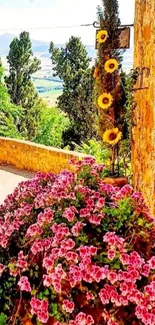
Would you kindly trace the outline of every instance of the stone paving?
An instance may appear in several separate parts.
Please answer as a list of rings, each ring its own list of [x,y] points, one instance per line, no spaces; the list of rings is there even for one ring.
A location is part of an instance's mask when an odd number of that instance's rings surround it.
[[[27,179],[32,178],[34,173],[29,172],[25,171],[20,171],[12,167],[8,166],[1,166],[0,164],[0,204],[2,204],[7,195],[12,193],[14,189],[18,184],[20,182]]]

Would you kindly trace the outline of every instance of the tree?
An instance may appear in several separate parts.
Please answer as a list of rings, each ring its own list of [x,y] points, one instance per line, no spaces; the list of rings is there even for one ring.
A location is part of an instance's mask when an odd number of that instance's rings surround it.
[[[61,111],[57,108],[45,107],[42,111],[40,123],[40,126],[38,134],[35,140],[36,143],[38,143],[59,148],[63,148],[64,147],[63,138],[63,132],[67,129],[68,129],[70,123],[68,118],[65,113]]]
[[[10,50],[8,55],[7,60],[9,64],[9,76],[6,76],[5,79],[12,102],[17,105],[20,105],[25,108],[28,108],[33,106],[35,102],[37,96],[37,92],[36,92],[33,84],[31,79],[32,75],[40,69],[40,62],[35,56],[33,59],[32,46],[30,38],[29,33],[24,31],[20,34],[19,38],[14,38],[10,45]]]
[[[16,105],[20,105],[24,108],[24,112],[18,126],[20,134],[21,132],[25,138],[29,140],[33,140],[36,136],[38,131],[41,111],[42,103],[41,99],[39,99],[37,92],[34,87],[33,83],[31,79],[32,75],[40,69],[40,62],[35,56],[33,59],[32,46],[30,38],[29,33],[24,31],[20,34],[19,38],[14,38],[10,45],[9,55],[7,56],[7,60],[9,64],[9,76],[6,76],[5,79],[11,99],[12,103]]]
[[[92,72],[92,68],[89,68],[90,62],[90,58],[88,57],[86,49],[79,38],[72,36],[69,41],[64,48],[59,49],[54,47],[53,41],[50,45],[50,51],[52,63],[53,64],[54,76],[58,76],[63,82],[63,91],[62,95],[58,99],[58,105],[61,110],[68,114],[71,121],[71,128],[65,133],[64,138],[66,146],[70,142],[75,142],[79,144],[84,140],[85,141],[90,138],[96,134],[96,125],[95,121],[96,113],[93,101],[93,88],[94,84]]]
[[[108,145],[111,152],[111,173],[113,176],[116,172],[115,167],[117,160],[117,175],[119,175],[120,170],[119,157],[120,141],[121,136],[124,140],[126,136],[126,128],[124,116],[125,94],[122,85],[121,75],[119,71],[121,67],[122,57],[123,51],[119,47],[120,40],[119,38],[121,23],[119,17],[119,11],[118,0],[102,0],[102,7],[98,7],[98,19],[100,27],[100,30],[97,34],[98,53],[96,63],[96,67],[94,71],[94,77],[96,78],[95,89],[96,105],[97,103],[99,122],[99,134]]]
[[[12,104],[11,104],[9,96],[6,88],[3,81],[4,77],[4,70],[2,66],[1,59],[0,62],[0,136],[5,136],[13,138],[20,138],[20,135],[18,131],[18,127],[17,127],[20,117],[21,119],[22,113],[22,108],[19,107]]]

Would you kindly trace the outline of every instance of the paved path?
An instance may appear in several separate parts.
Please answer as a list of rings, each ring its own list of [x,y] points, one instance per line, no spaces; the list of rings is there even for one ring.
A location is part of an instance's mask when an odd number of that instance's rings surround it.
[[[12,193],[14,189],[18,184],[20,182],[24,180],[28,179],[32,177],[34,173],[29,172],[25,171],[20,171],[12,167],[8,166],[1,166],[0,164],[0,204],[2,204],[7,195]]]

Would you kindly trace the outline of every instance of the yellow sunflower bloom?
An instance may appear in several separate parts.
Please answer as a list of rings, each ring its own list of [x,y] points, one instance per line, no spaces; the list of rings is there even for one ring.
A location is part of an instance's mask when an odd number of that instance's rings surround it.
[[[115,59],[111,59],[107,60],[104,67],[106,72],[111,73],[112,73],[117,70],[119,65],[117,60]]]
[[[100,42],[100,44],[105,42],[107,40],[108,36],[108,32],[106,30],[102,30],[98,32],[97,35],[97,40],[99,44]]]
[[[96,66],[94,72],[93,77],[96,78],[97,78],[99,74],[99,68],[97,67]]]
[[[103,136],[103,141],[109,143],[110,145],[114,145],[118,143],[122,136],[122,134],[119,130],[118,128],[111,128],[113,129],[106,130]]]
[[[103,109],[107,109],[112,105],[113,99],[112,95],[109,93],[103,93],[103,94],[99,96],[98,101],[98,106]]]

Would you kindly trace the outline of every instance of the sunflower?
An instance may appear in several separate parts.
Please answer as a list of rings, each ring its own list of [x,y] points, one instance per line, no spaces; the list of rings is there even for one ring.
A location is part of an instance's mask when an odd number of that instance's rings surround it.
[[[105,66],[104,67],[106,72],[111,73],[112,73],[117,70],[119,65],[117,60],[115,59],[110,59],[105,62]]]
[[[99,96],[98,101],[98,106],[103,109],[108,109],[112,104],[113,99],[110,93],[103,93],[103,94]]]
[[[100,30],[97,34],[97,40],[99,44],[100,42],[100,44],[105,42],[107,40],[108,36],[108,32],[105,30]]]
[[[122,134],[119,130],[118,128],[111,128],[113,129],[106,130],[104,134],[103,135],[103,141],[108,143],[112,145],[113,145],[117,144],[120,139],[121,139],[122,135]]]

